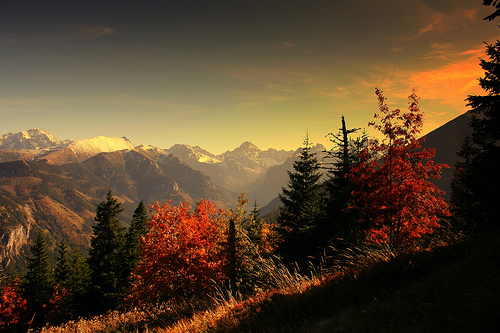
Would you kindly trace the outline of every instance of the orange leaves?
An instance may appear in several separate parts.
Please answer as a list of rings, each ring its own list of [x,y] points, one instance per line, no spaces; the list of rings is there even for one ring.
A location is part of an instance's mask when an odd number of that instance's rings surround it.
[[[152,208],[152,219],[148,224],[149,232],[143,239],[141,249],[140,262],[132,276],[136,280],[132,287],[130,300],[135,303],[141,303],[145,301],[158,301],[177,297],[186,296],[208,291],[214,286],[214,282],[220,282],[224,277],[224,263],[220,247],[223,223],[226,219],[225,211],[216,209],[214,204],[205,200],[201,200],[193,211],[190,204],[185,202],[173,207],[168,201],[163,205],[156,203]]]
[[[14,331],[14,329],[17,325],[22,324],[22,317],[25,315],[27,308],[26,300],[23,299],[18,292],[17,283],[11,285],[7,285],[0,288],[0,331]]]
[[[385,98],[378,88],[376,92],[378,99],[380,113],[375,115],[376,122],[368,124],[385,134],[385,139],[381,142],[372,139],[368,151],[366,148],[360,155],[362,162],[353,167],[349,176],[355,187],[353,194],[353,208],[360,210],[363,214],[363,222],[368,223],[369,231],[369,241],[389,243],[395,251],[401,245],[410,245],[420,238],[423,234],[430,233],[439,226],[439,221],[441,217],[450,215],[447,204],[440,196],[444,193],[426,179],[431,178],[439,178],[442,169],[448,166],[444,164],[436,164],[431,160],[434,156],[435,149],[422,149],[420,144],[423,139],[417,137],[421,130],[423,122],[423,114],[418,105],[418,98],[414,93],[409,96],[409,112],[403,113],[398,109],[390,111],[385,102]]]

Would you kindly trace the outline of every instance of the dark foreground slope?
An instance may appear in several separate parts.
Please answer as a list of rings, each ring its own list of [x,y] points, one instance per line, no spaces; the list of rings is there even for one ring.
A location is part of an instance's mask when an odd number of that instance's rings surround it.
[[[216,332],[433,332],[500,332],[500,261],[497,251],[500,241],[500,233],[495,233],[416,255],[410,255],[379,264],[369,269],[339,280],[334,280],[301,294],[289,295],[278,294],[235,315],[242,316],[237,327],[228,328],[222,323]]]

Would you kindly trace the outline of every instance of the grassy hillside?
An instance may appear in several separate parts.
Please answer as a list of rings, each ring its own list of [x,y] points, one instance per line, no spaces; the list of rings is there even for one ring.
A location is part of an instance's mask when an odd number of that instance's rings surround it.
[[[461,241],[455,244],[390,260],[382,254],[372,252],[349,257],[353,267],[340,272],[302,277],[282,270],[276,278],[279,288],[240,302],[234,300],[220,300],[214,303],[210,311],[198,310],[185,304],[182,311],[158,307],[127,313],[113,313],[108,316],[70,323],[60,328],[46,328],[43,332],[73,332],[84,330],[108,332],[293,332],[500,332],[500,260],[498,254],[500,236],[499,232]]]

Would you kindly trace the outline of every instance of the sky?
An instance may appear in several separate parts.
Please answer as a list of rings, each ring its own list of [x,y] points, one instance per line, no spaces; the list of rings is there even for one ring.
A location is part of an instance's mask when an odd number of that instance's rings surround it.
[[[333,147],[326,134],[338,131],[343,114],[349,127],[371,130],[367,125],[377,111],[376,86],[383,91],[391,108],[407,109],[407,97],[415,88],[425,115],[423,135],[467,111],[465,98],[472,94],[483,94],[477,79],[485,74],[479,65],[479,58],[486,58],[484,42],[493,43],[499,36],[499,23],[482,20],[494,10],[482,5],[482,0],[376,0],[340,1],[334,0],[272,1],[213,0],[113,1],[27,1],[2,1],[0,8],[0,134],[38,128],[48,131],[60,140],[84,139],[97,136],[126,137],[136,145],[146,144],[166,148],[179,143],[199,146],[215,154],[236,148],[244,141],[250,141],[263,149],[295,149],[301,146],[306,135],[313,144],[319,143]]]

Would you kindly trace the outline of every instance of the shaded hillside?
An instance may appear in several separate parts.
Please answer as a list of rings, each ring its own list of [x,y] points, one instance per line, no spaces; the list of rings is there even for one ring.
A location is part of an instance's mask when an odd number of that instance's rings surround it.
[[[388,262],[371,263],[368,268],[326,280],[321,286],[312,287],[304,292],[293,294],[277,293],[256,303],[248,302],[243,306],[236,307],[207,331],[214,332],[406,332],[498,332],[500,328],[500,273],[496,251],[500,242],[499,234],[495,233],[434,250],[395,258]]]
[[[66,237],[71,247],[85,249],[89,241],[95,208],[108,189],[108,185],[97,178],[80,166],[71,166],[80,175],[76,177],[72,170],[42,162],[29,162],[21,160],[12,162],[0,163],[0,199],[1,203],[0,226],[0,260],[3,267],[13,265],[12,268],[20,269],[24,267],[24,260],[28,252],[28,244],[40,229],[47,232],[49,247],[53,251],[56,243]]]
[[[436,149],[436,154],[434,160],[435,163],[446,163],[451,168],[443,170],[441,179],[432,181],[441,189],[446,192],[445,199],[449,199],[451,194],[450,183],[453,177],[454,167],[458,159],[457,153],[461,148],[462,143],[466,136],[470,134],[471,130],[469,126],[470,114],[469,112],[463,114],[425,135],[426,140],[422,145],[423,148],[432,147]]]

